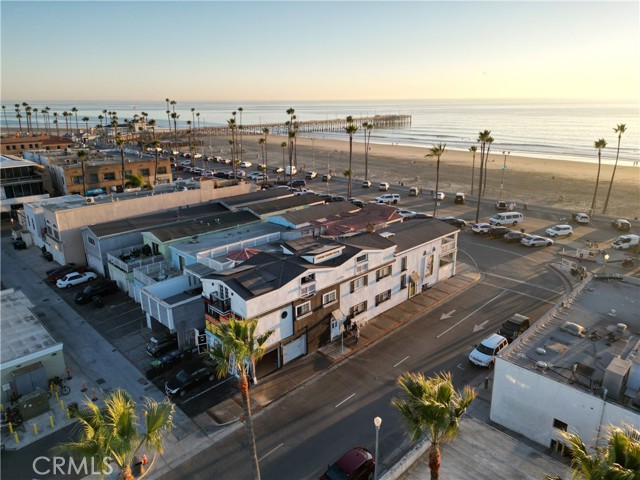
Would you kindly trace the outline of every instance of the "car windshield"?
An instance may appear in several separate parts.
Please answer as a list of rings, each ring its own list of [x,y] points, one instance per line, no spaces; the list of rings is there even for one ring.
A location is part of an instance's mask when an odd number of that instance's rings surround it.
[[[325,477],[330,480],[345,480],[349,479],[349,475],[343,470],[338,466],[334,463],[325,473]]]
[[[487,355],[491,355],[490,356],[494,354],[494,349],[490,348],[485,345],[481,343],[476,348],[476,350],[480,353]]]
[[[187,381],[189,377],[189,373],[185,370],[183,369],[176,375],[176,379],[182,383],[186,382]]]

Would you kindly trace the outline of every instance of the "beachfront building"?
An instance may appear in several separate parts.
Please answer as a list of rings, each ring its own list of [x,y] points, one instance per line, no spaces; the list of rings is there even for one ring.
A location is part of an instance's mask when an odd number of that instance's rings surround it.
[[[491,420],[561,454],[569,455],[569,447],[560,432],[566,431],[579,434],[588,448],[603,446],[607,427],[613,425],[621,427],[627,425],[640,430],[640,321],[636,301],[640,296],[640,281],[632,276],[610,281],[592,279],[584,283],[566,299],[534,324],[496,359],[491,406]]]
[[[64,137],[45,135],[27,135],[23,136],[3,136],[0,138],[1,154],[22,155],[26,151],[38,150],[55,151],[63,151],[70,148],[74,145],[72,141]]]
[[[122,160],[119,151],[113,150],[104,151],[84,150],[88,155],[82,161],[78,155],[79,149],[67,151],[50,152],[42,151],[25,152],[25,157],[45,167],[50,173],[55,191],[59,195],[75,194],[88,195],[96,195],[122,191],[122,183],[127,181],[130,176],[140,176],[147,185],[172,183],[173,179],[169,158],[158,158],[157,175],[155,157],[146,155],[142,156],[130,152],[125,154],[124,179],[122,173]]]
[[[44,171],[39,165],[12,155],[0,155],[0,209],[3,219],[8,218],[16,219],[17,211],[21,209],[25,203],[50,198],[46,188],[48,177]]]
[[[213,325],[231,318],[259,318],[258,334],[273,328],[275,333],[270,337],[263,365],[281,366],[338,338],[354,324],[366,324],[369,320],[435,284],[455,275],[457,251],[457,229],[437,220],[423,219],[393,224],[379,231],[372,230],[338,240],[308,236],[273,243],[233,268],[209,273],[201,278],[205,309],[206,330],[209,344],[217,341],[212,332]]]

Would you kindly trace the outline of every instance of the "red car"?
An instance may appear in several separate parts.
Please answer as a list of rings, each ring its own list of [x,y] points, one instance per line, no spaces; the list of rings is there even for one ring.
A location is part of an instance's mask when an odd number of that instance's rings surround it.
[[[373,479],[375,471],[375,464],[373,456],[368,450],[362,447],[354,447],[346,453],[337,461],[332,465],[328,469],[320,478],[320,480],[342,480],[346,479],[353,480],[368,480]]]

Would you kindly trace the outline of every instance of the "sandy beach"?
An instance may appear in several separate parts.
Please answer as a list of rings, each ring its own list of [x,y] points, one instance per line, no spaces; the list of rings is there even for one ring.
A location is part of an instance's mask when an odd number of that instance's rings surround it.
[[[589,212],[594,191],[598,165],[594,163],[525,157],[508,155],[502,199],[522,204],[553,206],[573,211]],[[427,191],[435,188],[436,158],[424,158],[429,153],[426,148],[403,146],[370,144],[369,159],[369,179],[375,182],[386,181],[397,184],[401,182],[406,186],[420,186]],[[347,167],[349,158],[349,141],[314,139],[299,137],[297,141],[298,167],[323,173],[327,171],[327,166],[340,176]],[[640,217],[640,168],[618,165],[608,208],[608,215],[632,218]],[[461,192],[471,194],[472,152],[446,150],[441,159],[439,189],[446,192]],[[503,172],[504,157],[501,152],[490,152],[489,157],[486,197],[499,199]],[[612,165],[602,165],[595,212],[602,213],[613,169]],[[262,158],[257,135],[244,135],[242,143],[245,152],[242,158],[255,162]],[[364,143],[354,138],[352,163],[356,179],[364,179]],[[268,136],[268,165],[282,165],[282,152],[280,145],[286,137]],[[224,156],[231,156],[227,139],[213,138],[214,151],[222,152]],[[478,183],[480,151],[476,155],[475,191]],[[285,148],[285,162],[288,166],[288,157]]]

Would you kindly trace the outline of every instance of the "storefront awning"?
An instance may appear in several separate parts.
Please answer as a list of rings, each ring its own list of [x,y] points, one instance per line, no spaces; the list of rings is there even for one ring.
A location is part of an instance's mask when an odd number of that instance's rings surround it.
[[[420,275],[416,272],[414,272],[410,274],[410,278],[414,284],[415,282],[416,284],[420,282]]]
[[[343,319],[345,316],[341,310],[339,309],[335,309],[337,310],[332,311],[331,315],[334,319],[339,320]]]

